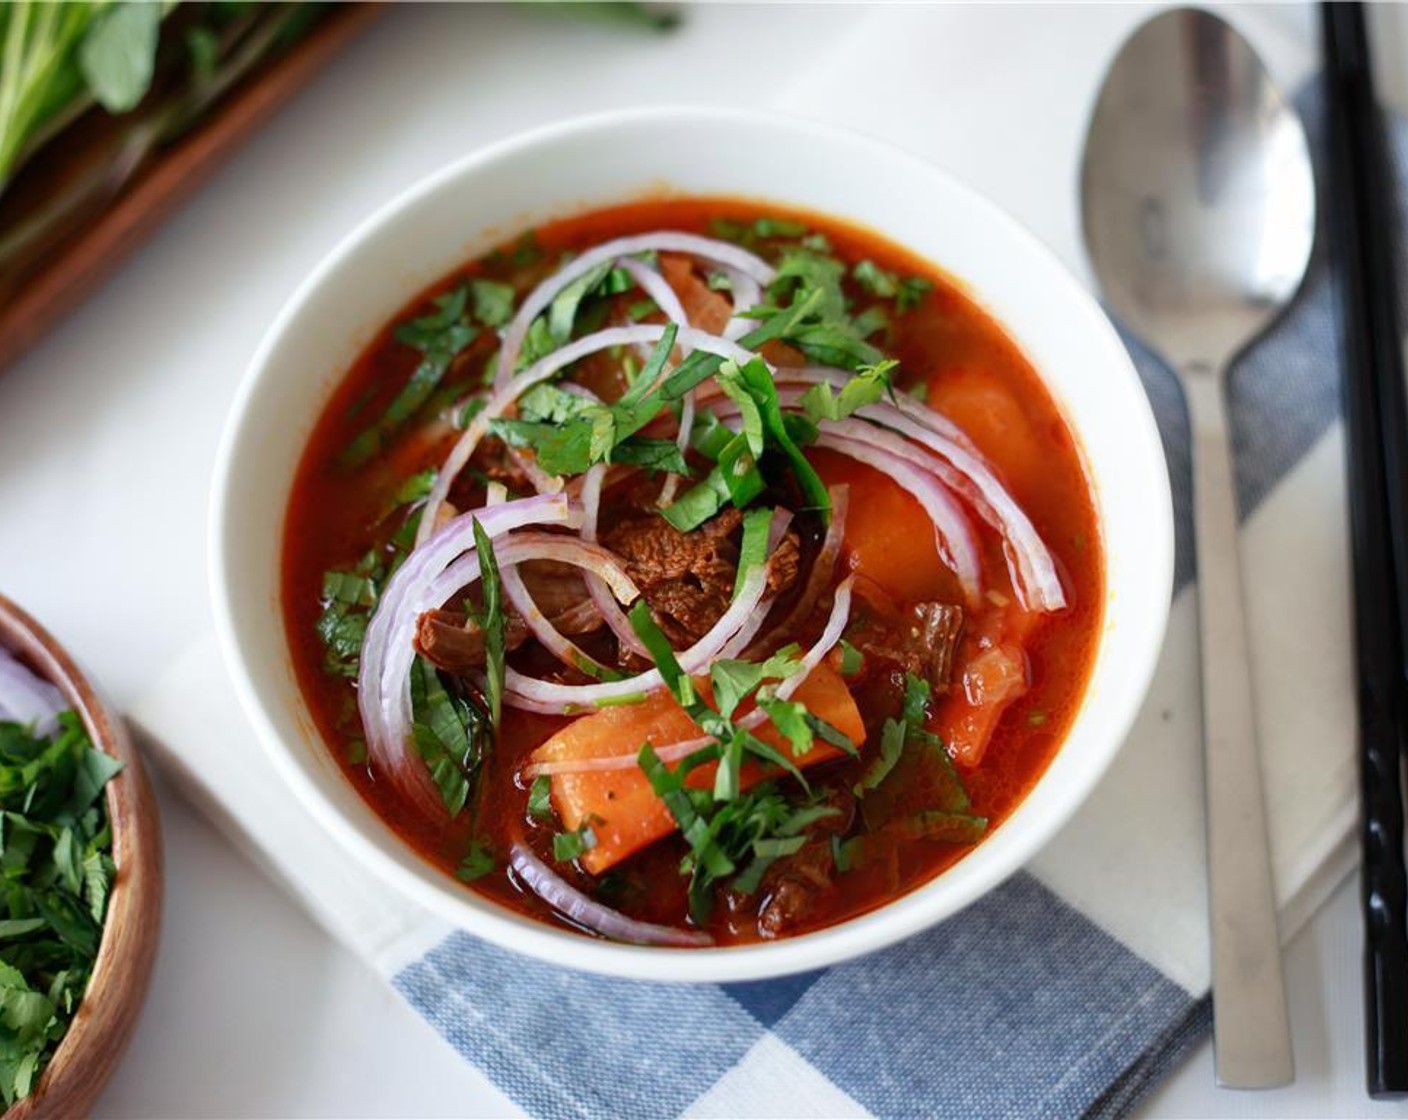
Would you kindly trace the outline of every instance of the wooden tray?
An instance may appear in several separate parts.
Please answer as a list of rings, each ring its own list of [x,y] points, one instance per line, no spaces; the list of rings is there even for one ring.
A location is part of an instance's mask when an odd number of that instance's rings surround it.
[[[0,302],[0,371],[12,363],[96,287],[221,165],[222,161],[310,79],[381,12],[377,4],[347,3],[327,15],[282,56],[235,89],[190,133],[169,147],[80,234],[64,243],[21,281],[16,297]]]

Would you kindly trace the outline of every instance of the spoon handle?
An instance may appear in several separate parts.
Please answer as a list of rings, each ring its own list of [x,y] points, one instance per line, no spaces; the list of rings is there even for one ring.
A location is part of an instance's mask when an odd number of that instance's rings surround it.
[[[1196,364],[1182,371],[1192,430],[1196,543],[1201,652],[1216,1074],[1220,1085],[1235,1088],[1267,1088],[1288,1084],[1293,1078],[1293,1061],[1283,977],[1250,674],[1238,550],[1234,479],[1220,369]]]

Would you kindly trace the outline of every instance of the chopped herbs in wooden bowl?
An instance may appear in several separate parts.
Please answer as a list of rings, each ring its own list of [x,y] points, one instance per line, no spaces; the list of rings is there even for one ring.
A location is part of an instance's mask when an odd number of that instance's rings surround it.
[[[64,653],[27,616],[0,597],[0,1092],[11,1116],[72,1115],[86,1111],[116,1065],[142,1002],[155,951],[160,909],[160,852],[154,804],[137,758],[121,726],[104,708]]]

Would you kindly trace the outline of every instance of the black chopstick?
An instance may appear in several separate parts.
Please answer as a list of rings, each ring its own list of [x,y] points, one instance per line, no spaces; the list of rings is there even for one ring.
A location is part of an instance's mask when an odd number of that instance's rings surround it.
[[[1395,216],[1389,193],[1392,181],[1384,145],[1383,123],[1375,95],[1363,7],[1357,3],[1322,4],[1327,134],[1326,195],[1344,358],[1343,391],[1355,597],[1358,695],[1361,728],[1362,892],[1365,928],[1365,1002],[1367,1085],[1371,1097],[1408,1096],[1408,933],[1405,929],[1404,825],[1399,768],[1408,739],[1408,666],[1405,662],[1405,637],[1408,633],[1408,429],[1395,269]]]

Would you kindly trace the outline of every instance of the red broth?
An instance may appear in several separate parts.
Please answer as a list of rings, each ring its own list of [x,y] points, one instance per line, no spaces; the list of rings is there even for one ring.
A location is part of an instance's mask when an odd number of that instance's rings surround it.
[[[1101,627],[1104,594],[1101,536],[1088,477],[1074,435],[1035,370],[1000,326],[955,283],[927,262],[870,231],[829,217],[725,198],[659,198],[545,223],[534,231],[538,251],[549,259],[627,234],[665,228],[707,233],[719,219],[749,224],[763,214],[794,219],[829,238],[833,255],[850,264],[867,259],[898,275],[923,277],[932,285],[914,309],[896,316],[883,348],[900,361],[899,383],[954,420],[985,455],[1057,559],[1070,606],[1052,615],[1023,615],[1018,628],[1028,667],[1028,690],[1002,710],[978,765],[959,765],[974,811],[998,828],[1040,777],[1065,738],[1086,688]],[[455,432],[403,436],[360,470],[339,465],[339,453],[407,380],[419,356],[393,338],[394,325],[426,312],[431,298],[471,276],[509,276],[526,243],[509,242],[497,256],[468,264],[409,301],[354,362],[322,413],[298,469],[285,522],[282,596],[287,635],[298,680],[325,742],[361,796],[423,858],[452,875],[471,841],[468,813],[453,822],[426,822],[365,759],[352,679],[326,671],[324,644],[317,631],[325,570],[349,567],[388,536],[387,497],[405,477],[438,464]],[[845,562],[897,602],[956,598],[956,581],[941,561],[923,513],[914,499],[879,472],[819,450],[808,453],[827,483],[847,481],[852,487]],[[972,849],[966,844],[911,838],[833,878],[786,933],[821,928],[871,910],[935,877]],[[550,859],[552,831],[526,815],[526,783],[515,777],[530,753],[569,720],[507,710],[497,745],[482,774],[476,835],[493,839],[525,832],[536,850]],[[572,868],[568,876],[632,918],[687,926],[685,882],[677,870],[686,845],[674,835],[644,848],[609,872],[609,885]],[[814,782],[849,788],[877,749],[879,712],[894,710],[897,685],[891,673],[853,685],[870,731],[858,761],[843,759],[808,772]],[[985,631],[1011,624],[1013,594],[999,537],[984,528],[981,533],[989,611],[970,612],[964,642],[975,648]],[[570,925],[517,883],[500,860],[495,871],[465,887],[550,924]],[[724,899],[706,924],[719,943],[750,942],[766,935],[755,914]],[[497,343],[486,331],[453,366],[448,381],[468,390]],[[961,738],[965,690],[960,685],[933,703],[931,728]]]

